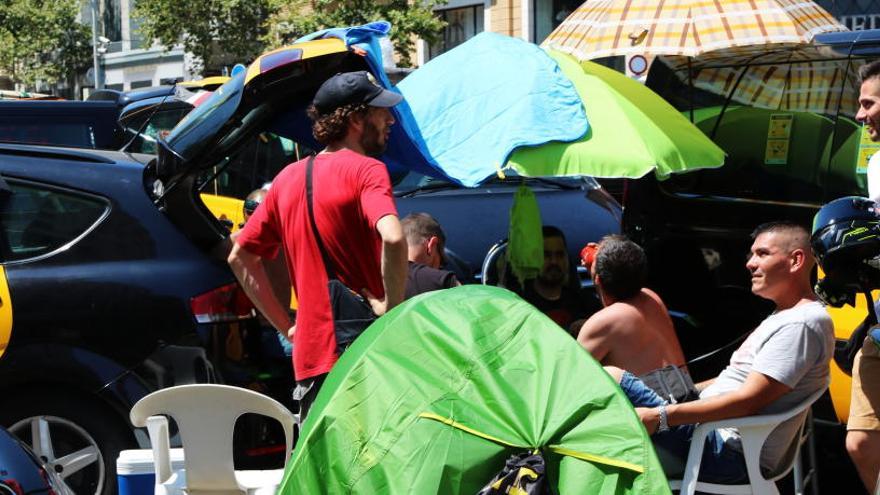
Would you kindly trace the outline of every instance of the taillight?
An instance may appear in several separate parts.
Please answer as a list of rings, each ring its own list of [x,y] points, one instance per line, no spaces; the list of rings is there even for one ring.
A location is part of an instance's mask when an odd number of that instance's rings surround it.
[[[254,306],[244,292],[237,283],[231,283],[195,297],[191,298],[191,308],[197,323],[212,323],[234,321],[250,318],[255,316]]]

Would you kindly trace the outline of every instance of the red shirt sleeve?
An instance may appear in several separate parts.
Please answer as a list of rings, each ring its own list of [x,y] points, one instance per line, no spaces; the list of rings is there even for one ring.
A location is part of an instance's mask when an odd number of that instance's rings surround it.
[[[274,191],[271,187],[264,200],[257,208],[237,237],[236,242],[239,246],[254,254],[271,259],[277,257],[281,241],[277,210],[277,201]]]
[[[370,165],[366,167],[362,177],[360,201],[362,210],[367,218],[370,226],[374,228],[379,219],[387,215],[398,215],[394,199],[389,175],[386,167],[382,162],[372,159]]]

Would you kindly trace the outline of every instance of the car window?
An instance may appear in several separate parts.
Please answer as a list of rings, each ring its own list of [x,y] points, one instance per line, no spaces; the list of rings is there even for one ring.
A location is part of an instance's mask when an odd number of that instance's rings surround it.
[[[38,257],[52,252],[76,239],[96,223],[108,209],[108,205],[102,200],[42,186],[8,181],[8,189],[0,192],[0,237],[0,262],[11,262]]]
[[[835,197],[866,194],[866,154],[861,125],[855,121],[858,86],[854,79],[860,66],[869,60],[855,59],[847,66],[845,57],[837,66],[836,79],[815,80],[805,77],[790,82],[793,88],[773,88],[759,84],[773,70],[795,75],[816,73],[816,63],[789,63],[770,66],[760,65],[746,68],[736,94],[740,96],[727,102],[724,91],[713,92],[705,88],[691,87],[662,63],[654,63],[647,84],[688,117],[708,136],[727,153],[725,164],[720,168],[675,176],[661,186],[669,192],[721,196],[760,201],[773,201],[817,205]],[[784,92],[776,109],[750,102],[766,101],[761,95],[770,91]],[[739,75],[743,67],[733,67],[728,74]]]
[[[293,141],[269,132],[263,132],[254,137],[246,145],[237,147],[237,153],[226,158],[220,163],[202,172],[198,183],[200,192],[243,199],[252,191],[271,181],[284,167],[311,152]]]
[[[149,111],[142,112],[142,116],[126,123],[125,132],[125,142],[132,141],[126,150],[135,153],[157,154],[157,142],[159,137],[165,137],[170,131],[191,109],[187,108],[174,108],[176,109],[161,110],[154,113]],[[149,122],[144,125],[147,118],[149,118]]]

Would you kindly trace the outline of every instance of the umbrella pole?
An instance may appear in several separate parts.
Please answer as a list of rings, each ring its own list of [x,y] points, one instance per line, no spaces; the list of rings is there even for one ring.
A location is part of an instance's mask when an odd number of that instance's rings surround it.
[[[724,114],[730,103],[735,92],[749,67],[747,64],[742,69],[735,83],[727,96],[720,112],[717,117],[710,135],[710,139],[714,140]]]
[[[690,120],[693,125],[695,120],[694,115],[694,92],[692,68],[692,57],[687,57],[688,70],[688,74],[689,110]]]

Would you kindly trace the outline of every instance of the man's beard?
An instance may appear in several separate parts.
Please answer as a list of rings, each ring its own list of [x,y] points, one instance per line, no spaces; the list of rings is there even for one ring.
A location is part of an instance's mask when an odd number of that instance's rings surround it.
[[[364,131],[360,138],[359,143],[367,156],[378,157],[383,154],[386,148],[386,144],[384,141],[380,142],[380,131],[375,125],[370,122],[365,122]]]
[[[561,267],[554,266],[539,274],[538,278],[541,283],[547,286],[559,286],[567,284],[567,274],[563,271]]]

